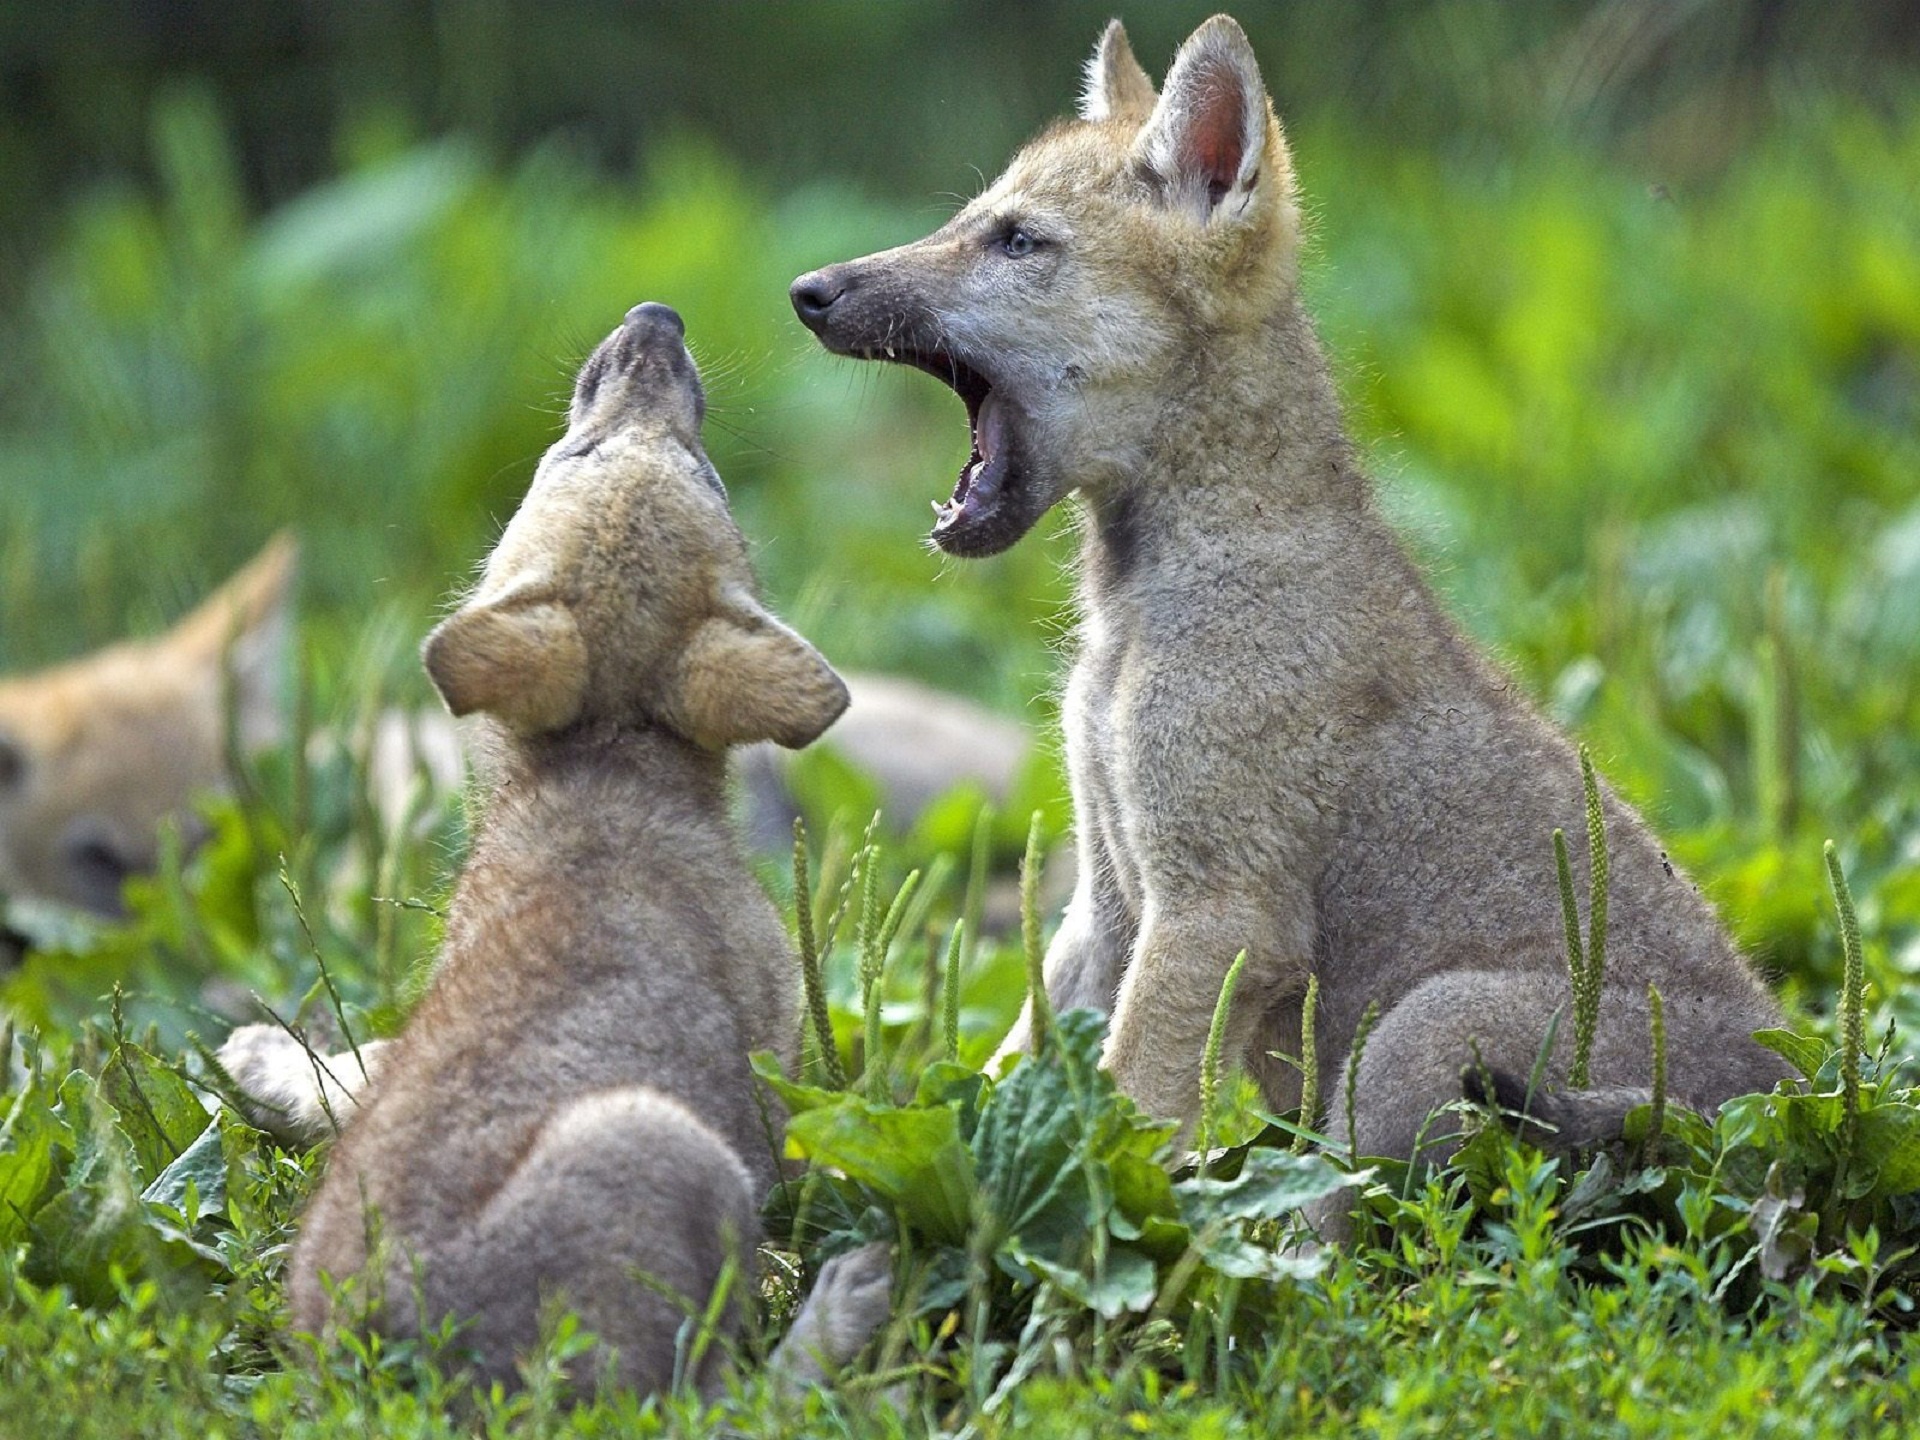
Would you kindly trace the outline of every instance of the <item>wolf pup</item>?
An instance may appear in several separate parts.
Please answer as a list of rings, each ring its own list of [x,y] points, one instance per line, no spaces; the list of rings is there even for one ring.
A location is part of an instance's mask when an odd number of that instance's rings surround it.
[[[278,692],[296,558],[292,537],[281,534],[203,603],[159,638],[125,642],[42,672],[0,680],[0,892],[31,895],[110,916],[121,913],[124,880],[157,867],[160,825],[170,819],[192,828],[191,798],[226,783],[229,751],[249,752],[273,742],[284,728]],[[228,744],[228,716],[239,731]]]
[[[790,293],[801,320],[836,354],[914,365],[949,384],[965,403],[974,445],[950,500],[937,503],[933,542],[953,556],[988,556],[1013,544],[1071,490],[1082,514],[1078,647],[1062,708],[1079,848],[1078,886],[1045,961],[1053,1005],[1111,1008],[1106,1061],[1119,1085],[1156,1116],[1192,1121],[1205,1038],[1224,974],[1242,949],[1248,956],[1228,1037],[1279,1107],[1297,1103],[1298,1083],[1271,1055],[1296,1049],[1307,977],[1320,977],[1321,1095],[1332,1095],[1368,1005],[1380,1015],[1359,1065],[1354,1136],[1336,1113],[1333,1130],[1365,1155],[1412,1156],[1434,1108],[1461,1096],[1464,1065],[1522,1077],[1557,1033],[1547,1076],[1564,1084],[1572,1026],[1553,1023],[1570,1001],[1549,833],[1583,826],[1581,775],[1572,749],[1452,625],[1378,513],[1345,432],[1331,374],[1298,291],[1302,223],[1291,158],[1242,30],[1218,15],[1186,40],[1158,94],[1114,22],[1089,62],[1079,118],[1048,129],[951,221],[922,241],[801,276]],[[1671,1092],[1703,1107],[1779,1079],[1786,1067],[1750,1037],[1778,1013],[1693,886],[1669,868],[1642,822],[1610,794],[1612,927],[1588,1095],[1553,1097],[1544,1107],[1572,1127],[1584,1106],[1617,1115],[1650,1078],[1646,985],[1664,992]]]
[[[345,1125],[292,1250],[289,1291],[294,1327],[313,1333],[363,1321],[348,1306],[378,1300],[366,1322],[392,1334],[416,1334],[457,1318],[483,1384],[512,1379],[549,1303],[568,1304],[611,1352],[618,1382],[647,1391],[670,1385],[685,1305],[705,1306],[731,1255],[740,1263],[732,1294],[750,1293],[759,1201],[776,1178],[777,1128],[757,1098],[747,1056],[762,1048],[790,1054],[798,1037],[798,961],[778,916],[749,871],[726,818],[726,748],[764,739],[806,745],[842,713],[847,692],[821,655],[757,603],[746,546],[699,439],[705,399],[675,311],[646,303],[592,353],[576,382],[566,435],[548,452],[472,595],[425,641],[424,664],[452,713],[484,715],[477,754],[491,789],[451,908],[435,981],[402,1036],[381,1049],[356,1105],[354,1057],[332,1056],[328,1106]],[[811,1379],[848,1358],[887,1313],[888,1257],[870,1248],[828,1267],[777,1361],[788,1381]],[[312,1061],[290,1040],[253,1026],[231,1037],[222,1056],[244,1090],[270,1098],[312,1090]],[[333,1284],[353,1276],[359,1295],[336,1306]]]

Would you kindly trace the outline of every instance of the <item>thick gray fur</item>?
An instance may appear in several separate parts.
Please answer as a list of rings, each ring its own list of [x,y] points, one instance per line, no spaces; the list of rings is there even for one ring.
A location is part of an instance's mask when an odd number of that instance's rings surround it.
[[[350,1055],[329,1056],[321,1089],[311,1060],[280,1032],[240,1031],[223,1051],[228,1069],[292,1131],[343,1126],[289,1259],[293,1327],[324,1336],[346,1325],[411,1336],[454,1318],[482,1382],[511,1382],[549,1307],[569,1305],[604,1345],[587,1370],[610,1361],[619,1384],[654,1391],[675,1380],[682,1328],[735,1267],[720,1335],[691,1381],[711,1386],[754,1287],[759,1202],[778,1177],[783,1116],[768,1109],[748,1068],[751,1051],[792,1055],[798,1034],[798,963],[782,923],[748,868],[727,819],[726,747],[766,739],[805,744],[845,708],[845,690],[822,658],[755,601],[745,545],[700,445],[701,390],[671,310],[638,306],[584,367],[565,438],[549,452],[473,595],[429,637],[425,663],[454,713],[477,713],[485,798],[432,986],[401,1036],[373,1054],[366,1083]],[[777,1363],[792,1383],[844,1362],[887,1314],[888,1262],[883,1248],[830,1267]]]
[[[956,555],[989,554],[1017,541],[1056,501],[1077,492],[1082,527],[1077,644],[1062,711],[1079,849],[1079,883],[1045,961],[1051,1003],[1111,1011],[1106,1061],[1120,1086],[1154,1115],[1193,1122],[1204,1042],[1223,977],[1238,951],[1249,953],[1227,1039],[1280,1108],[1297,1103],[1300,1077],[1272,1055],[1296,1052],[1307,976],[1320,977],[1320,1096],[1341,1097],[1352,1037],[1369,1003],[1381,1016],[1359,1063],[1354,1136],[1338,1103],[1326,1120],[1336,1144],[1367,1155],[1410,1156],[1423,1132],[1441,1155],[1451,1127],[1428,1116],[1459,1096],[1469,1061],[1526,1076],[1570,993],[1550,832],[1584,833],[1581,769],[1571,745],[1452,623],[1380,514],[1345,430],[1334,383],[1298,289],[1300,221],[1291,156],[1240,28],[1215,16],[1183,46],[1157,95],[1113,24],[1097,49],[1080,118],[1050,128],[951,221],[927,239],[801,277],[792,296],[802,319],[837,353],[903,361],[955,381],[976,421],[976,457],[939,516],[933,540]],[[1645,986],[1664,992],[1671,1093],[1699,1107],[1776,1082],[1787,1067],[1749,1037],[1779,1014],[1703,899],[1626,804],[1605,793],[1612,863],[1610,944],[1590,1072],[1597,1092],[1642,1089],[1651,1073]],[[1544,1075],[1562,1087],[1573,1043],[1564,1023]]]

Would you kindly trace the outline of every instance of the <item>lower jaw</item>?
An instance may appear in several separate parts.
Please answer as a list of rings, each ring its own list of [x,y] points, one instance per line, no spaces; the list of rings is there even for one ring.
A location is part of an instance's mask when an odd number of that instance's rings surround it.
[[[931,536],[935,545],[946,554],[965,559],[986,558],[1008,549],[1026,534],[1033,521],[1016,518],[1006,511],[1001,510],[955,526],[935,529]]]

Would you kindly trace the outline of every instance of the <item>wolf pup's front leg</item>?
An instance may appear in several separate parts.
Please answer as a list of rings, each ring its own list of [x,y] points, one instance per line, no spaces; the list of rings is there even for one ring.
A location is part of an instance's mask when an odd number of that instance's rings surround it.
[[[1061,924],[1047,950],[1044,965],[1044,984],[1051,1007],[1057,1012],[1089,1007],[1105,1014],[1112,1011],[1138,930],[1113,880],[1111,860],[1083,826],[1079,849],[1076,885]],[[1013,1027],[999,1047],[989,1068],[996,1069],[1001,1061],[1032,1048],[1032,1001],[1030,997]]]
[[[1180,1122],[1184,1134],[1199,1116],[1202,1061],[1220,994],[1237,956],[1246,955],[1224,1031],[1221,1055],[1232,1064],[1248,1053],[1263,1016],[1305,992],[1312,932],[1311,907],[1303,896],[1299,907],[1278,907],[1274,890],[1255,901],[1213,894],[1155,909],[1144,922],[1115,1005],[1104,1061],[1120,1089],[1152,1116]],[[1276,909],[1298,909],[1294,925],[1277,924]]]

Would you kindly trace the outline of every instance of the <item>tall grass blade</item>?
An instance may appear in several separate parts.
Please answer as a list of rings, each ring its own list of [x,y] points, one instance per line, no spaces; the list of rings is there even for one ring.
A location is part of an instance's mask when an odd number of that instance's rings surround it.
[[[1042,812],[1035,810],[1031,817],[1021,876],[1021,923],[1031,1019],[1031,1052],[1036,1055],[1044,1054],[1054,1026],[1054,1017],[1045,986],[1044,963],[1038,896],[1041,865]]]
[[[1607,847],[1604,811],[1597,778],[1588,749],[1582,745],[1579,753],[1585,804],[1590,882],[1587,932],[1584,957],[1576,968],[1574,988],[1575,1051],[1567,1082],[1573,1089],[1584,1088],[1589,1082],[1591,1053],[1604,979],[1610,864]],[[1571,958],[1579,939],[1573,910],[1571,873],[1563,835],[1556,831],[1556,864],[1559,875]]]
[[[863,1077],[868,1098],[879,1104],[890,1098],[888,1069],[883,1057],[882,1007],[884,1002],[886,962],[894,937],[921,878],[921,872],[917,870],[909,873],[870,941],[870,948],[862,960],[863,1000]],[[877,863],[869,883],[869,894],[877,893]]]
[[[964,916],[955,921],[947,951],[943,988],[943,1052],[947,1061],[957,1061],[959,1049],[961,971],[966,922]]]
[[[1580,753],[1588,835],[1590,883],[1585,971],[1590,994],[1596,1009],[1599,992],[1604,982],[1609,899],[1610,863],[1602,798],[1589,750],[1583,746]]]
[[[1299,1120],[1303,1132],[1315,1125],[1319,1107],[1319,1068],[1317,1048],[1316,1015],[1319,993],[1317,974],[1310,974],[1302,1008],[1300,1055],[1302,1081]],[[1303,1153],[1307,1145],[1306,1133],[1296,1133],[1289,1148],[1295,1153]]]
[[[992,805],[983,804],[977,813],[969,851],[967,883],[961,913],[966,925],[968,949],[967,957],[970,961],[981,937],[992,848],[992,837],[995,814]]]
[[[846,1089],[846,1077],[837,1052],[822,970],[822,961],[815,940],[805,821],[797,816],[794,822],[793,874],[797,940],[800,955],[805,1005],[821,1070],[831,1089]]]
[[[1652,1058],[1652,1091],[1651,1110],[1646,1145],[1646,1157],[1649,1163],[1657,1163],[1662,1146],[1667,1106],[1667,1045],[1663,998],[1657,986],[1650,982],[1647,987]]]
[[[1844,962],[1841,1008],[1841,1076],[1844,1113],[1842,1147],[1843,1168],[1851,1161],[1861,1087],[1860,1059],[1864,1046],[1864,971],[1861,939],[1854,903],[1832,839],[1824,845],[1824,858],[1839,920]]]
[[[1359,1153],[1356,1127],[1357,1079],[1366,1045],[1378,1021],[1380,1012],[1377,1000],[1370,1000],[1360,1018],[1351,1046],[1346,1066],[1344,1105],[1346,1126],[1349,1140],[1349,1167],[1358,1169]]]
[[[1584,987],[1585,955],[1568,849],[1564,830],[1556,827],[1552,833],[1557,879],[1562,908],[1568,968],[1572,991],[1577,998]]]
[[[1225,1035],[1235,990],[1247,959],[1247,951],[1243,948],[1236,956],[1223,980],[1210,1023],[1202,1058],[1199,1132],[1198,1136],[1199,1172],[1203,1178],[1207,1168],[1208,1154],[1213,1146],[1217,1128],[1218,1083]]]
[[[344,1003],[335,984],[305,912],[299,891],[288,872],[283,858],[277,877],[290,897],[296,918],[318,967],[321,979],[325,986],[334,1015],[363,1080],[367,1074],[361,1052],[344,1012]]]

